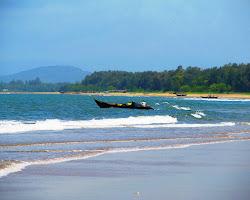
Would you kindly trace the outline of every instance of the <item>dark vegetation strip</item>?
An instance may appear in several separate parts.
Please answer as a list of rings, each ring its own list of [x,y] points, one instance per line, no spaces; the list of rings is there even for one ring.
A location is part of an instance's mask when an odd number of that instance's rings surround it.
[[[79,83],[72,84],[62,83],[58,83],[54,84],[50,83],[42,83],[39,78],[33,80],[27,81],[14,80],[8,83],[0,83],[0,91],[6,90],[7,91],[45,92],[54,92],[58,91],[69,92],[98,92],[110,90],[126,90],[130,92],[163,92],[170,91],[193,92],[214,92],[218,93],[239,92],[250,92],[250,63],[246,64],[237,64],[229,64],[219,67],[205,68],[207,69],[196,67],[188,67],[184,69],[181,65],[175,70],[167,70],[160,72],[153,71],[137,72],[115,71],[105,71],[95,72],[87,76]]]

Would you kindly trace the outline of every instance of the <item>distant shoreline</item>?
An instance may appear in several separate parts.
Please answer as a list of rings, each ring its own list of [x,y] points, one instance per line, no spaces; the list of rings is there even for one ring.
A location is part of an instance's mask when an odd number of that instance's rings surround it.
[[[189,98],[199,98],[203,96],[207,96],[211,94],[209,93],[187,93],[187,96],[179,97],[176,96],[175,94],[167,92],[163,93],[157,92],[131,92],[121,93],[117,92],[113,93],[97,92],[96,93],[80,92],[67,92],[63,93],[57,92],[0,92],[0,94],[42,94],[46,95],[53,94],[61,95],[65,94],[76,95],[83,95],[110,96],[142,96],[161,97],[165,97]],[[228,94],[218,93],[213,93],[212,95],[216,96],[220,99],[250,99],[250,94],[240,93],[232,93]]]

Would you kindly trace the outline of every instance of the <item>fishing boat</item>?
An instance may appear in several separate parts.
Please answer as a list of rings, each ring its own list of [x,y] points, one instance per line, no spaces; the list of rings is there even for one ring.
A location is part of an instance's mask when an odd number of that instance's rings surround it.
[[[181,96],[187,96],[187,94],[183,93],[176,93],[176,96],[180,97]]]
[[[201,98],[215,99],[219,98],[217,97],[219,96],[211,95],[212,94],[205,96],[201,96]]]
[[[133,102],[123,103],[124,104],[116,103],[109,103],[101,101],[94,99],[97,105],[101,108],[119,108],[136,109],[143,109],[148,110],[153,109],[152,107],[146,104],[146,102],[137,103],[132,101]]]

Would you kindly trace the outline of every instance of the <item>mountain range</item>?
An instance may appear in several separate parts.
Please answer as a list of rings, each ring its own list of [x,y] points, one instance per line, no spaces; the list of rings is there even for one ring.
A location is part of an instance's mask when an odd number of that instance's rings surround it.
[[[60,83],[65,82],[72,83],[77,82],[83,80],[86,75],[90,74],[90,72],[84,71],[82,69],[72,66],[42,66],[44,67],[39,67],[13,74],[8,75],[0,76],[0,81],[5,82],[9,82],[13,80],[23,80],[21,81],[33,80],[39,77],[41,81],[47,83]]]

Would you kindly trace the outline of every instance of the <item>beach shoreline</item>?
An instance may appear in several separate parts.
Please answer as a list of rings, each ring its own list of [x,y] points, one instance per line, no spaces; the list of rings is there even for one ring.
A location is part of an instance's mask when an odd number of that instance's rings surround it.
[[[37,199],[59,199],[63,200],[70,199],[89,199],[93,200],[102,199],[149,199],[177,199],[236,199],[247,200],[250,194],[249,191],[249,167],[250,161],[248,157],[250,149],[250,141],[237,141],[231,142],[194,146],[186,148],[162,150],[155,150],[106,154],[86,159],[55,164],[30,166],[20,172],[9,175],[0,179],[0,187],[1,199],[6,200],[18,199],[22,200]]]
[[[168,92],[142,92],[124,92],[126,93],[120,92],[72,92],[67,92],[63,93],[57,92],[0,92],[0,94],[30,94],[49,95],[51,94],[58,95],[66,94],[71,95],[81,95],[100,96],[127,96],[138,97],[142,96],[155,97],[167,97],[186,98],[200,98],[204,96],[208,96],[212,94],[210,93],[189,93],[188,92],[186,96],[176,96],[175,94]],[[213,96],[217,96],[220,99],[250,99],[250,94],[242,93],[231,93],[227,94],[221,93],[212,93]]]

